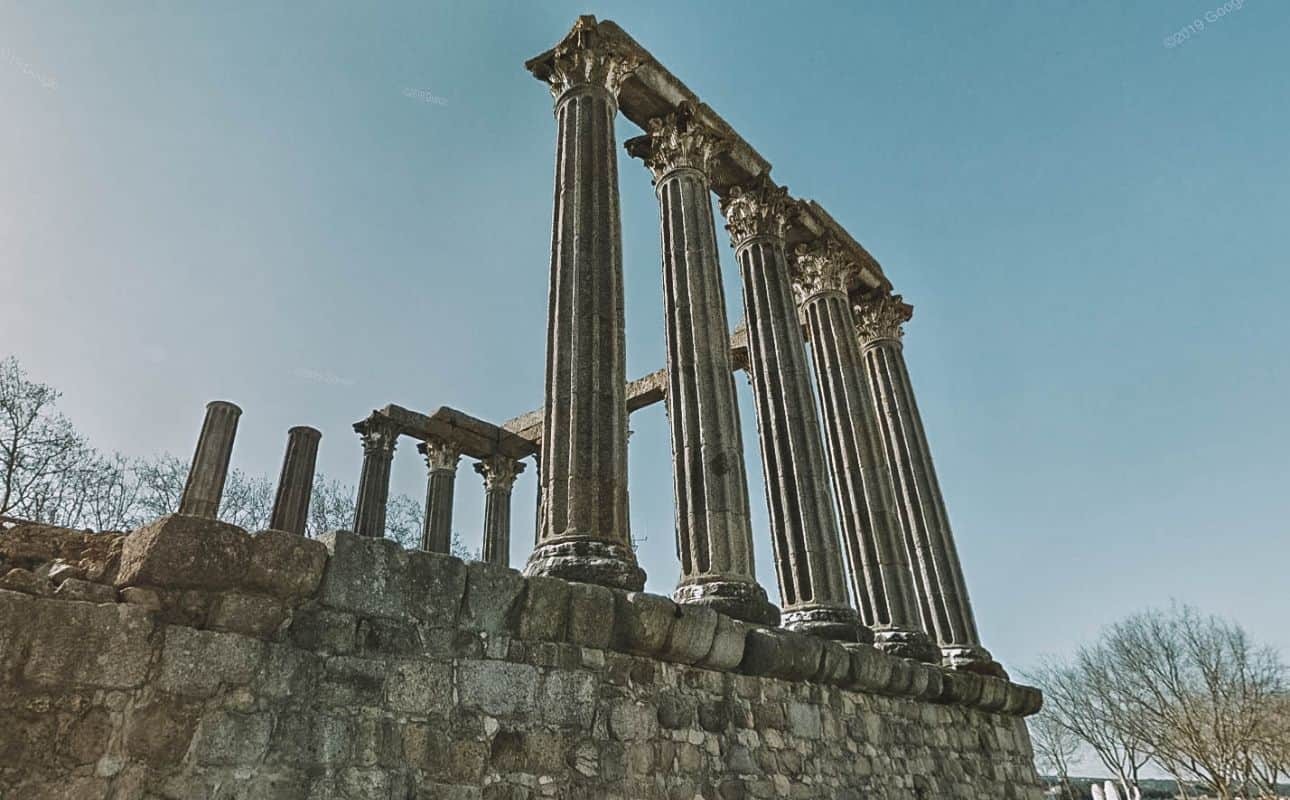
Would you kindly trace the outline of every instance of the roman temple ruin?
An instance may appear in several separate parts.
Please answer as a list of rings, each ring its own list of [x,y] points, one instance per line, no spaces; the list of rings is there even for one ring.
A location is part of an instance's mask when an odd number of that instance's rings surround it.
[[[354,424],[362,452],[353,529],[304,537],[320,431],[291,428],[268,528],[252,534],[217,519],[241,410],[227,401],[209,404],[178,511],[127,534],[91,533],[18,523],[0,537],[0,797],[308,798],[1039,798],[1025,718],[1041,706],[1039,691],[1013,682],[981,642],[902,347],[902,330],[913,314],[875,259],[817,202],[794,197],[771,177],[770,163],[616,23],[584,15],[558,44],[524,65],[553,94],[556,152],[544,405],[498,424],[444,406],[428,414],[389,404]],[[629,382],[625,373],[624,294],[616,117],[620,113],[643,131],[623,144],[657,192],[667,361],[659,371]],[[664,402],[671,439],[679,584],[670,598],[649,594],[630,539],[627,463],[630,412]],[[421,546],[407,551],[385,536],[393,454],[401,441],[416,447],[428,467]],[[466,562],[450,556],[455,478],[464,456],[486,486],[482,561]],[[534,547],[520,571],[510,568],[512,486],[531,460],[540,488]],[[770,530],[753,530],[738,401],[744,371],[755,411]],[[735,253],[744,309],[735,329],[725,304],[713,194]],[[754,567],[754,536],[769,535],[780,604],[773,604]]]

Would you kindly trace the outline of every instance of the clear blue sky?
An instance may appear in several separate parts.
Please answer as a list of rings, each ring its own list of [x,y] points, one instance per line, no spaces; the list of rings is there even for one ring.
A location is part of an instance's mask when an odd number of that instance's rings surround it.
[[[234,460],[244,470],[275,474],[289,425],[320,426],[324,472],[354,482],[361,457],[349,424],[389,401],[428,410],[444,403],[499,422],[541,404],[554,131],[549,94],[521,66],[560,38],[580,12],[615,19],[743,133],[798,196],[817,198],[868,247],[916,310],[905,345],[986,643],[1012,667],[1069,648],[1115,618],[1173,597],[1237,618],[1261,639],[1290,650],[1290,522],[1290,277],[1284,240],[1290,208],[1290,5],[1252,0],[1176,48],[1162,41],[1219,2],[1118,3],[602,4],[325,5],[152,3],[0,4],[0,354],[15,353],[35,377],[64,389],[63,409],[103,449],[190,454],[205,401],[230,398],[245,409]],[[664,362],[656,205],[645,169],[621,156],[630,374],[652,371]],[[675,580],[668,445],[661,407],[633,416],[631,514],[653,591],[669,592]],[[479,538],[483,488],[463,464],[455,518],[467,541]],[[531,545],[532,470],[517,487],[514,560]],[[410,444],[396,459],[395,490],[420,494],[425,475]],[[753,488],[761,579],[773,590],[760,480]],[[741,313],[732,256],[722,247],[733,320]],[[751,408],[743,398],[750,475],[759,475]]]

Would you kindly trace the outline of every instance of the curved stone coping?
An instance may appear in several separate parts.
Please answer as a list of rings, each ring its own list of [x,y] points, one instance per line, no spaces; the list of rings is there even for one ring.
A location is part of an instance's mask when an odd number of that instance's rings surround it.
[[[1013,716],[1028,716],[1038,711],[1043,700],[1039,690],[1002,679],[930,665],[884,654],[867,644],[843,644],[803,634],[741,622],[704,607],[680,606],[665,597],[543,577],[526,577],[512,569],[420,551],[405,551],[393,541],[360,537],[345,531],[327,533],[322,540],[331,553],[318,594],[321,605],[353,613],[416,622],[538,642],[559,642],[610,650],[709,669],[795,681],[810,681],[868,693],[908,697],[927,702],[960,705]]]

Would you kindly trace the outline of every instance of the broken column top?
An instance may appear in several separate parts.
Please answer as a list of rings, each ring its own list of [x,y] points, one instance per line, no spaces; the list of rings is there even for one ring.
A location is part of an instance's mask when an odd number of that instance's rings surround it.
[[[581,16],[567,36],[556,46],[526,62],[525,66],[538,80],[547,81],[560,48],[591,32],[601,41],[612,42],[615,49],[635,56],[640,64],[622,79],[618,102],[621,113],[643,130],[648,130],[649,121],[676,112],[684,102],[695,120],[720,135],[728,147],[713,158],[709,174],[712,188],[719,197],[725,198],[733,187],[749,183],[758,176],[770,174],[771,164],[710,107],[612,20],[597,21],[593,15]],[[892,287],[875,258],[861,245],[815,200],[797,200],[789,222],[786,239],[789,246],[830,236],[846,248],[856,264],[853,291],[859,293],[875,291],[890,292]]]

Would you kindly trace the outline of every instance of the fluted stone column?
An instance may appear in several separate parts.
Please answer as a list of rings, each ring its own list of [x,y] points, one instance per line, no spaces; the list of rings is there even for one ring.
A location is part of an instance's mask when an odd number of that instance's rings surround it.
[[[529,64],[535,75],[551,84],[557,124],[556,177],[549,294],[546,381],[542,448],[542,512],[537,544],[524,572],[636,590],[643,588],[644,576],[631,547],[627,507],[627,412],[625,400],[625,349],[621,230],[614,125],[620,81],[638,65],[620,43],[601,37],[592,19],[584,17],[551,53]]]
[[[750,511],[738,408],[730,354],[729,329],[719,264],[708,174],[711,159],[722,145],[719,137],[696,121],[688,104],[683,104],[676,113],[649,122],[649,134],[626,142],[629,153],[644,160],[653,175],[660,206],[668,386],[666,396],[671,438],[678,556],[681,562],[681,579],[673,597],[679,603],[707,605],[738,619],[774,625],[780,616],[755,578]]]
[[[288,441],[269,525],[270,529],[281,530],[300,535],[305,533],[316,465],[316,460],[321,434],[317,429],[306,426],[296,426],[288,431]]]
[[[397,428],[388,420],[376,414],[354,425],[354,430],[361,435],[364,454],[362,469],[359,481],[354,524],[354,532],[359,535],[377,538],[384,537],[391,465],[398,435]]]
[[[497,455],[475,464],[475,471],[483,477],[485,486],[485,510],[482,561],[509,567],[512,490],[516,479],[525,467],[524,463],[503,455]]]
[[[461,453],[459,447],[451,442],[436,440],[419,443],[416,449],[424,456],[428,470],[427,488],[421,545],[421,549],[431,552],[447,554],[451,552],[455,479]]]
[[[749,187],[734,187],[721,203],[740,266],[747,323],[750,366],[762,454],[772,538],[782,602],[784,627],[850,641],[856,641],[863,631],[847,597],[837,523],[829,492],[827,469],[806,364],[805,347],[788,274],[784,236],[790,204],[786,192],[764,176]]]
[[[854,306],[856,330],[878,419],[887,462],[895,483],[900,523],[916,580],[915,586],[924,628],[934,634],[940,645],[945,665],[1000,676],[1003,671],[981,644],[948,517],[902,351],[900,326],[912,316],[912,308],[895,295],[861,301]]]
[[[207,406],[202,428],[178,509],[179,513],[193,516],[216,519],[227,475],[241,409],[233,403],[222,401],[212,401]]]
[[[828,239],[796,248],[793,277],[807,325],[835,494],[841,513],[841,527],[851,566],[853,587],[862,622],[873,631],[877,646],[890,654],[928,662],[939,662],[940,654],[921,627],[912,574],[898,520],[892,480],[885,464],[875,411],[866,379],[845,284],[855,268],[844,248]]]

